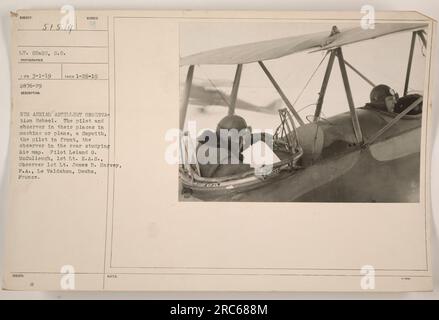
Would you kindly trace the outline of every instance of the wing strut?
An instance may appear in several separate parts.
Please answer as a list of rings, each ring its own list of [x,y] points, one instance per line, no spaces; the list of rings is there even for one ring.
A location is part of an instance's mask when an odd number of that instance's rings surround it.
[[[404,96],[407,95],[408,91],[410,78],[411,70],[413,59],[416,37],[418,33],[417,31],[416,31],[412,33],[412,37],[411,42],[409,56],[407,68],[405,83],[404,90]]]
[[[339,62],[340,69],[345,89],[349,107],[351,115],[354,131],[356,138],[358,143],[363,143],[363,138],[362,133],[359,122],[354,103],[350,86],[345,63],[341,47],[334,49],[337,55]]]
[[[233,115],[235,112],[237,97],[240,81],[242,70],[242,64],[238,64],[236,70],[235,76],[232,89],[230,100],[230,104],[228,113],[229,115]]]
[[[426,48],[427,46],[427,42],[425,36],[425,30],[422,30],[418,32],[418,36],[419,36],[422,42],[423,46],[424,47]]]
[[[183,130],[189,102],[190,92],[191,90],[194,71],[194,65],[190,65],[188,71],[185,84],[184,95],[181,103],[180,110],[180,129]]]
[[[319,120],[326,91],[330,76],[332,71],[335,58],[338,57],[340,69],[345,89],[353,125],[354,132],[358,143],[362,143],[363,141],[362,132],[360,126],[353,99],[348,77],[346,69],[346,65],[348,65],[344,59],[341,47],[334,49],[330,50],[330,56],[327,67],[322,84],[318,99],[314,116],[314,122],[317,122]]]
[[[294,108],[280,87],[262,61],[258,61],[258,62],[262,69],[273,85],[288,108],[294,116],[300,125],[304,125],[304,121],[302,120],[300,116]]]
[[[333,66],[336,54],[335,50],[331,50],[330,55],[325,73],[318,99],[314,116],[314,121],[318,121],[318,120],[320,116],[327,87],[330,77],[330,76]]]

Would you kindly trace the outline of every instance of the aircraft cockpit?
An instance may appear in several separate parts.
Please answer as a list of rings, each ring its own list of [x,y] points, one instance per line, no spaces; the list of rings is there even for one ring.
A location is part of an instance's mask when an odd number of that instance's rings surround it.
[[[370,108],[389,113],[399,114],[408,108],[414,102],[422,96],[416,93],[409,94],[399,97],[398,93],[393,89],[387,85],[383,84],[379,84],[381,85],[374,86],[370,94],[370,102],[365,105],[366,108]],[[420,115],[422,112],[422,103],[420,102],[411,110],[406,115]]]
[[[197,176],[201,178],[221,178],[244,175],[248,171],[254,171],[260,169],[264,166],[269,165],[269,166],[291,162],[290,165],[294,165],[302,154],[302,149],[298,140],[295,125],[286,109],[279,110],[280,120],[280,124],[273,133],[267,132],[252,132],[251,126],[249,126],[244,118],[236,114],[226,116],[219,121],[215,133],[211,130],[206,130],[199,135],[197,139],[197,144],[195,148],[197,162],[192,168]]]

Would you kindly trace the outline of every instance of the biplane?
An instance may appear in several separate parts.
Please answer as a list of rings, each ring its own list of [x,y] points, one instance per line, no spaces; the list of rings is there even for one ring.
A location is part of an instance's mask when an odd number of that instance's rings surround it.
[[[409,89],[414,51],[418,39],[423,48],[427,47],[426,34],[427,23],[376,23],[374,29],[350,28],[341,31],[335,26],[329,31],[225,47],[195,54],[180,58],[180,66],[188,68],[180,109],[180,129],[185,128],[187,110],[190,103],[193,76],[197,65],[237,65],[228,105],[228,116],[235,116],[241,75],[245,64],[258,64],[277,92],[285,105],[279,112],[279,124],[272,138],[272,149],[278,160],[266,174],[256,174],[254,169],[249,167],[237,173],[226,175],[205,175],[199,163],[182,163],[179,168],[180,200],[282,202],[294,201],[303,202],[418,202],[420,178],[420,144],[423,96],[419,94],[410,94]],[[355,107],[347,69],[353,71],[376,90],[387,86],[375,84],[343,57],[343,46],[402,32],[412,33],[404,87],[400,98],[392,89],[384,96],[385,102],[377,105],[367,100],[362,107]],[[312,117],[302,118],[264,62],[301,52],[319,52],[325,53],[326,67]],[[325,95],[336,60],[341,73],[347,103],[346,112],[326,118],[322,117]],[[188,153],[191,149],[182,141],[181,152]]]

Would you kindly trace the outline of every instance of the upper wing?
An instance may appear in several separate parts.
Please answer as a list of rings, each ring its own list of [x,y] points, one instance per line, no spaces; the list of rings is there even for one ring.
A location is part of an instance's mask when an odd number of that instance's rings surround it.
[[[328,36],[328,32],[317,33],[291,37],[244,44],[226,47],[207,51],[181,58],[180,65],[216,64],[242,64],[266,60],[278,58],[287,55],[313,48],[320,47]]]
[[[384,23],[380,24],[375,24],[375,29],[364,29],[359,27],[342,30],[338,33],[332,36],[327,31],[323,32],[264,41],[226,47],[211,50],[187,56],[180,59],[180,65],[220,64],[243,64],[274,59],[295,53],[312,49],[321,50],[326,50],[352,43],[372,39],[394,33],[412,30],[423,29],[429,25],[425,23]]]
[[[383,23],[379,24],[375,24],[375,29],[364,29],[360,27],[356,28],[349,29],[341,32],[335,36],[333,41],[332,41],[327,45],[321,48],[320,50],[327,50],[343,46],[349,44],[377,38],[383,36],[400,32],[420,30],[425,28],[429,25],[426,23]]]

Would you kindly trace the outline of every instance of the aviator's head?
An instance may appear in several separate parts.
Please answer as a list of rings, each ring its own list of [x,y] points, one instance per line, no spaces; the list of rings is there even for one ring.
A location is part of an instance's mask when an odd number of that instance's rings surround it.
[[[238,115],[227,115],[227,116],[221,119],[217,126],[216,130],[217,134],[219,134],[221,129],[222,130],[230,130],[234,129],[238,131],[239,132],[244,129],[248,128],[247,124],[244,118]]]
[[[387,109],[387,111],[393,112],[394,107],[397,99],[398,99],[398,94],[391,88],[388,85],[382,84],[375,86],[372,90],[370,94],[370,104],[377,107],[384,109]]]
[[[229,148],[235,143],[240,146],[240,150],[243,144],[243,139],[246,134],[251,132],[251,128],[247,124],[244,118],[238,115],[228,115],[221,119],[218,124],[216,129],[216,133],[219,140],[224,140],[228,141]]]

